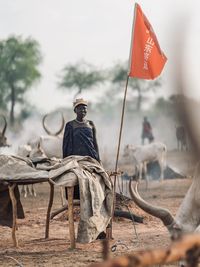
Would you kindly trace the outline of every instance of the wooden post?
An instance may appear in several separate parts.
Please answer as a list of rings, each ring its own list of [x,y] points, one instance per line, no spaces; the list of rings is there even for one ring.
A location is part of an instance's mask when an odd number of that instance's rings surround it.
[[[105,238],[107,239],[102,240],[103,249],[102,254],[104,262],[105,261],[109,259],[110,257],[110,252],[109,243],[109,239]]]
[[[45,239],[49,238],[49,234],[50,218],[51,208],[52,208],[54,196],[54,186],[53,184],[49,182],[50,188],[50,194],[48,207],[47,211],[46,220],[45,237]]]
[[[12,239],[15,247],[18,247],[18,241],[16,235],[17,219],[17,202],[15,196],[14,191],[16,184],[13,184],[8,186],[9,190],[9,194],[11,199],[12,205],[13,222],[12,229]]]
[[[140,267],[155,266],[159,266],[165,264],[165,266],[170,263],[179,261],[185,259],[187,264],[183,266],[194,267],[198,266],[198,260],[200,252],[200,234],[193,234],[187,235],[177,241],[172,242],[170,246],[166,248],[160,248],[149,250],[143,250],[132,252],[131,253],[110,259],[104,262],[90,264],[89,267]],[[176,267],[177,265],[172,264]]]
[[[73,199],[74,187],[67,187],[68,201],[68,215],[69,225],[69,229],[70,239],[71,249],[75,249],[75,233],[74,226],[73,209]]]

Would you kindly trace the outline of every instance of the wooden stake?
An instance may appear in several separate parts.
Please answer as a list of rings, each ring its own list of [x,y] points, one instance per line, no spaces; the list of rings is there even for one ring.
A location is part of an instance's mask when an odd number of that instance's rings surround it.
[[[68,201],[68,211],[69,225],[69,229],[70,239],[71,249],[75,249],[75,233],[74,226],[73,209],[73,199],[74,187],[67,187]]]
[[[105,261],[109,259],[110,257],[110,252],[109,243],[109,239],[105,238],[107,239],[102,240],[102,244],[103,248],[102,252],[103,260]]]
[[[54,194],[54,186],[53,184],[49,182],[50,188],[50,194],[48,206],[46,218],[46,222],[45,235],[45,239],[49,238],[49,233],[50,221],[50,217],[51,209],[53,204]]]
[[[18,247],[18,241],[16,235],[17,219],[17,202],[15,196],[14,191],[16,184],[13,184],[8,186],[9,190],[9,194],[11,199],[12,205],[13,222],[12,229],[12,237],[13,243],[15,247]]]
[[[200,234],[192,234],[187,236],[185,236],[180,240],[171,243],[171,245],[167,248],[159,248],[152,250],[145,250],[132,252],[132,253],[111,259],[104,262],[91,264],[89,267],[143,267],[167,264],[185,259],[186,261],[186,266],[190,267],[194,267],[198,266],[198,259],[200,255]]]

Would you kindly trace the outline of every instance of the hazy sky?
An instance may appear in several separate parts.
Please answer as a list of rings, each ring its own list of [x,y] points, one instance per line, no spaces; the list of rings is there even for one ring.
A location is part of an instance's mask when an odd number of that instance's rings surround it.
[[[131,34],[134,6],[135,1],[127,0],[83,0],[85,1],[72,0],[0,0],[0,38],[3,39],[12,34],[20,35],[24,37],[32,36],[40,43],[43,56],[43,62],[40,68],[43,76],[41,82],[31,90],[29,97],[33,103],[38,105],[45,112],[71,103],[72,99],[67,93],[62,93],[56,90],[59,72],[67,63],[75,63],[81,59],[100,67],[110,67],[119,60],[124,61],[128,59],[130,46]],[[159,41],[161,48],[169,59],[162,73],[163,81],[163,92],[172,92],[174,87],[173,82],[175,77],[178,77],[177,68],[183,67],[184,71],[184,81],[189,92],[195,92],[196,96],[200,96],[198,88],[200,45],[200,23],[199,19],[200,1],[196,0],[191,1],[173,0],[162,1],[158,0],[142,0],[138,2],[152,25]],[[183,61],[178,60],[180,55]]]

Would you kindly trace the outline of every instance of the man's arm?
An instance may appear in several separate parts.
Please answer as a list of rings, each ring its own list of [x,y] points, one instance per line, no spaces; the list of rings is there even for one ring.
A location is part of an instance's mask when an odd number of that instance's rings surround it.
[[[91,121],[89,121],[91,126],[92,126],[93,134],[93,140],[94,146],[98,156],[99,162],[100,160],[100,158],[98,145],[96,135],[96,128],[93,122]]]
[[[71,122],[68,122],[65,127],[63,138],[63,143],[62,147],[63,153],[63,158],[67,157],[68,156],[72,155],[73,151],[73,128]]]

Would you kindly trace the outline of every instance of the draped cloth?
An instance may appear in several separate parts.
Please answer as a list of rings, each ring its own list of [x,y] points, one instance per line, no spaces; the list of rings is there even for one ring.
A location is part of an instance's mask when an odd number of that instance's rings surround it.
[[[38,169],[45,170],[43,169],[49,170],[49,177],[55,184],[65,186],[73,186],[79,183],[80,197],[80,219],[78,227],[77,241],[81,243],[86,243],[94,241],[100,233],[106,230],[106,228],[110,221],[112,216],[113,196],[113,188],[112,183],[110,178],[100,163],[96,160],[88,156],[70,156],[65,158],[58,164],[50,166],[46,166],[43,164],[37,166]]]
[[[105,230],[111,219],[113,202],[113,186],[110,178],[98,161],[88,156],[70,156],[63,159],[52,160],[50,159],[34,161],[34,165],[25,159],[6,155],[0,155],[0,196],[3,198],[0,198],[0,218],[2,221],[8,206],[9,210],[9,214],[8,221],[11,225],[12,221],[11,214],[12,212],[10,204],[7,205],[7,200],[3,200],[4,183],[6,182],[15,183],[16,185],[34,183],[45,182],[49,181],[58,186],[71,187],[79,184],[80,192],[80,220],[78,230],[77,241],[83,243],[91,242],[95,240],[100,233]]]
[[[82,123],[75,120],[68,122],[65,127],[64,135],[63,140],[63,158],[73,155],[88,156],[89,156],[99,161],[100,160],[97,142],[96,137],[96,130],[93,122],[88,120]]]

